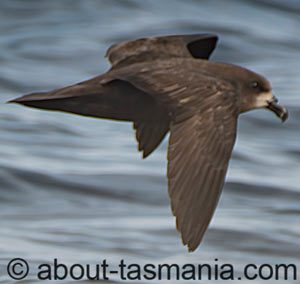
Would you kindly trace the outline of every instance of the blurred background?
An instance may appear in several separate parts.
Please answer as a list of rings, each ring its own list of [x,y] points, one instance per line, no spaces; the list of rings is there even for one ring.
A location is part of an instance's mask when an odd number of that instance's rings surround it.
[[[2,0],[0,4],[0,236],[0,283],[10,283],[3,271],[7,262],[16,256],[30,260],[31,269],[27,283],[34,283],[34,265],[57,258],[64,263],[96,263],[105,258],[114,266],[123,258],[129,262],[150,263],[214,263],[217,257],[220,263],[233,263],[239,272],[248,263],[296,263],[300,268],[300,177],[299,173],[300,165],[300,92],[299,88],[300,68],[299,52],[300,42],[300,2],[296,0],[238,0],[234,1],[196,0],[133,1],[129,0],[67,0],[63,1],[53,0]],[[92,119],[68,114],[35,110],[15,105],[6,105],[5,101],[30,92],[53,89],[87,79],[105,71],[109,66],[104,56],[106,50],[111,44],[148,35],[212,32],[220,36],[219,44],[211,59],[238,64],[265,75],[272,83],[275,94],[290,111],[290,119],[283,125],[271,112],[259,110],[240,116],[238,140],[234,152],[222,197],[210,227],[200,248],[194,253],[188,254],[175,228],[175,221],[170,210],[165,176],[167,139],[148,159],[142,160],[138,151],[131,124]],[[266,283],[262,279],[250,283]],[[296,283],[291,280],[276,283]],[[237,280],[230,283],[244,283]]]

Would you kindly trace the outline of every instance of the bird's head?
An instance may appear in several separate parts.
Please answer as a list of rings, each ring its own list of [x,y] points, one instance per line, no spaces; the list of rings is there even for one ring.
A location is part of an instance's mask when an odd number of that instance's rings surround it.
[[[288,112],[286,108],[278,104],[278,100],[272,93],[272,88],[270,83],[267,79],[260,75],[246,69],[242,69],[239,75],[241,77],[240,84],[240,92],[241,96],[240,107],[240,112],[250,111],[251,109],[264,108],[268,109],[275,113],[283,122],[288,118]]]

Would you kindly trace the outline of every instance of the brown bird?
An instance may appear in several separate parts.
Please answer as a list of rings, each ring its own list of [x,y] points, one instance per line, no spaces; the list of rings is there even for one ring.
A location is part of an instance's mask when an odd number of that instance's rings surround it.
[[[143,154],[144,158],[151,154],[170,130],[168,154],[168,186],[172,210],[176,218],[177,228],[181,234],[183,242],[192,252],[198,247],[209,224],[220,196],[236,136],[238,115],[251,109],[264,108],[271,110],[284,122],[288,116],[287,109],[279,105],[277,99],[271,94],[271,86],[266,78],[247,69],[231,64],[207,61],[215,47],[218,39],[216,35],[205,34],[143,38],[114,45],[108,49],[107,56],[112,66],[107,72],[89,80],[70,86],[48,92],[30,94],[11,101],[31,107],[68,112],[93,117],[133,122],[139,149]]]

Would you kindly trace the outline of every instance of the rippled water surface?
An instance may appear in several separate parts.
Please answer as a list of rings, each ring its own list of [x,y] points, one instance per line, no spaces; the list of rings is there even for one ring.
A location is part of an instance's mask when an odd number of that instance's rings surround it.
[[[57,258],[69,265],[73,263],[96,263],[105,258],[115,267],[122,258],[129,262],[150,263],[214,263],[217,257],[220,263],[233,263],[239,272],[246,263],[296,263],[300,274],[300,130],[300,62],[299,58],[300,36],[300,2],[296,0],[226,1],[147,1],[88,0],[82,1],[30,1],[2,0],[0,4],[0,215],[0,283],[11,283],[5,272],[7,262],[15,256],[30,260],[31,270],[26,283],[34,283],[37,264]],[[211,59],[239,64],[263,74],[270,79],[275,93],[290,110],[290,119],[283,125],[272,113],[261,110],[242,115],[240,119],[238,139],[230,166],[226,185],[218,208],[200,249],[190,255],[182,245],[169,206],[166,179],[166,141],[147,160],[142,160],[138,152],[131,124],[92,119],[68,114],[36,110],[14,105],[6,105],[5,101],[32,91],[52,89],[83,80],[105,71],[109,66],[104,58],[105,50],[113,43],[134,38],[159,34],[213,32],[220,36],[220,42]],[[262,279],[250,283],[266,283]],[[276,283],[296,283],[290,280]],[[247,283],[239,280],[230,283]]]

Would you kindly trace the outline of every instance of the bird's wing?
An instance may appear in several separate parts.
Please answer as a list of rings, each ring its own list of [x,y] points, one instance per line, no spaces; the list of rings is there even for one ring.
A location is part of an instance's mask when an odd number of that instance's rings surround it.
[[[171,131],[169,143],[168,160],[168,174],[169,194],[171,198],[171,205],[173,213],[176,217],[176,222],[177,228],[181,233],[184,245],[188,245],[190,251],[195,250],[199,245],[213,215],[223,186],[229,161],[234,143],[236,134],[236,119],[233,115],[232,110],[233,106],[215,105],[206,111],[201,113],[196,114],[186,120],[171,125]]]
[[[180,62],[178,67],[171,66],[160,68],[156,64],[152,69],[148,66],[139,66],[113,71],[113,75],[128,81],[145,92],[149,93],[162,104],[168,105],[172,119],[171,123],[168,156],[168,175],[169,193],[171,200],[172,211],[176,217],[177,227],[182,235],[183,243],[187,245],[191,251],[197,248],[207,228],[216,207],[224,181],[236,135],[237,113],[237,98],[234,88],[228,83],[202,75],[190,65]]]
[[[209,34],[193,34],[191,35],[178,35],[166,36],[143,38],[135,40],[123,42],[112,46],[108,49],[106,56],[113,66],[127,65],[132,63],[150,61],[157,59],[164,59],[180,57],[183,58],[195,58],[208,59],[215,47],[218,39],[217,35]]]
[[[164,138],[169,129],[170,120],[167,112],[163,106],[157,104],[156,100],[144,92],[136,88],[129,83],[121,80],[116,80],[104,85],[100,84],[102,76],[99,76],[92,79],[70,86],[48,92],[29,94],[13,100],[12,102],[22,104],[31,107],[50,110],[55,110],[74,113],[80,115],[126,121],[132,121],[136,132],[136,136],[138,143],[138,149],[143,152],[144,158],[151,154]]]

